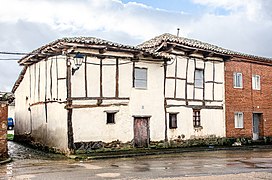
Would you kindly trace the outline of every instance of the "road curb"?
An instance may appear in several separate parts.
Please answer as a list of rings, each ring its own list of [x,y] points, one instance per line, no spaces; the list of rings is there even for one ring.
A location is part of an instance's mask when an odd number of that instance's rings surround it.
[[[190,148],[164,149],[148,150],[140,152],[115,152],[109,153],[111,152],[103,153],[105,152],[98,153],[82,154],[78,154],[67,156],[71,159],[78,160],[82,159],[89,160],[105,159],[120,158],[127,158],[141,156],[146,156],[170,154],[175,154],[192,152],[217,151],[227,151],[233,150],[235,151],[240,150],[244,150],[265,149],[272,149],[272,148],[271,144],[267,146],[245,146],[225,147],[218,147],[214,146],[204,147]]]

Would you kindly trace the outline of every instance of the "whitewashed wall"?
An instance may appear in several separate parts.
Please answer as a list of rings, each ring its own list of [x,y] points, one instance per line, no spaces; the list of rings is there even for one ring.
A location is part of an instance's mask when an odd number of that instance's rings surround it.
[[[170,129],[168,124],[168,135],[169,139],[174,139],[183,134],[186,139],[197,137],[206,137],[210,135],[214,135],[220,137],[225,136],[225,121],[223,108],[224,100],[224,64],[222,59],[210,59],[209,61],[204,61],[199,55],[195,57],[177,57],[177,60],[167,66],[166,95],[168,108],[167,109],[168,114],[166,118],[169,118],[169,113],[177,113],[177,129]],[[195,69],[204,69],[204,89],[194,88],[194,77]],[[199,107],[201,110],[201,123],[202,129],[194,128],[193,123],[193,107]],[[176,96],[174,94],[176,88]],[[185,92],[187,89],[187,97]],[[177,67],[177,72],[174,71]],[[185,87],[187,82],[187,88]],[[175,83],[175,78],[176,80],[176,86]]]
[[[143,67],[148,69],[147,89],[137,89],[132,87],[133,83],[133,63],[127,63],[130,61],[123,59],[119,59],[119,98],[130,98],[128,99],[115,99],[116,85],[116,65],[108,66],[105,64],[115,64],[117,59],[103,59],[102,79],[103,97],[113,98],[110,100],[103,100],[101,107],[94,107],[73,109],[73,120],[74,136],[75,142],[86,141],[99,141],[110,142],[118,139],[119,140],[124,142],[131,141],[134,137],[133,130],[134,120],[133,116],[151,116],[150,121],[150,140],[160,140],[164,139],[164,107],[163,84],[163,67],[161,67],[162,63],[140,62],[135,62],[135,67]],[[88,97],[100,97],[100,60],[95,58],[88,58],[86,62],[93,63],[87,65],[87,85]],[[85,97],[85,92],[84,73],[85,69],[84,64],[72,77],[72,97]],[[116,124],[106,124],[106,111],[114,111],[118,111],[115,116]],[[74,100],[72,105],[96,105],[97,101],[95,100]],[[121,106],[113,105],[109,107],[102,107],[106,104],[115,104],[120,103],[126,104]]]
[[[54,57],[39,62],[29,66],[21,83],[15,93],[15,121],[16,119],[15,135],[30,135],[38,142],[51,147],[55,147],[65,152],[67,149],[67,111],[64,107],[66,104],[62,101],[66,100],[66,79],[66,59],[62,56]],[[44,104],[45,100],[47,100],[47,105]],[[47,108],[47,114],[46,111],[46,106]]]

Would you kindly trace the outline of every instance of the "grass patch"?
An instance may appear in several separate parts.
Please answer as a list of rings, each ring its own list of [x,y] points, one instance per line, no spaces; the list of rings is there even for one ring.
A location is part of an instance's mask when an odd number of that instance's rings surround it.
[[[7,140],[13,140],[14,139],[14,135],[12,134],[7,134]]]

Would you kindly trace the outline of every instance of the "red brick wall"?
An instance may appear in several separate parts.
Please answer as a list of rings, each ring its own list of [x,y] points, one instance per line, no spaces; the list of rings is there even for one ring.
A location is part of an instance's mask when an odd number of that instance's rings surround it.
[[[6,104],[2,104],[0,101],[0,158],[6,158],[8,156],[7,141],[7,126],[8,110],[8,105]]]
[[[225,83],[226,117],[226,137],[248,137],[252,138],[253,112],[263,113],[262,114],[259,131],[260,131],[260,136],[272,136],[272,66],[253,63],[254,62],[245,62],[234,59],[225,63]],[[234,112],[244,112],[244,128],[241,129],[235,128],[234,119]],[[238,72],[242,73],[243,79],[243,89],[233,88],[233,72]],[[261,86],[261,90],[252,90],[252,75],[254,74],[260,75]]]

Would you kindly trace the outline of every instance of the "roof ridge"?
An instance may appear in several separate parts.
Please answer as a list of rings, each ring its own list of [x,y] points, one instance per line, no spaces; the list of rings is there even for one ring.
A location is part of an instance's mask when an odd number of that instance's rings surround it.
[[[153,52],[157,52],[156,47],[160,46],[163,41],[165,41],[177,43],[187,46],[201,49],[206,50],[212,51],[223,54],[228,55],[239,56],[247,58],[261,59],[268,60],[272,61],[272,58],[265,57],[243,53],[224,48],[223,47],[198,40],[184,37],[180,37],[169,33],[164,33],[140,44],[135,47],[137,47],[148,50],[149,51],[155,53]]]

